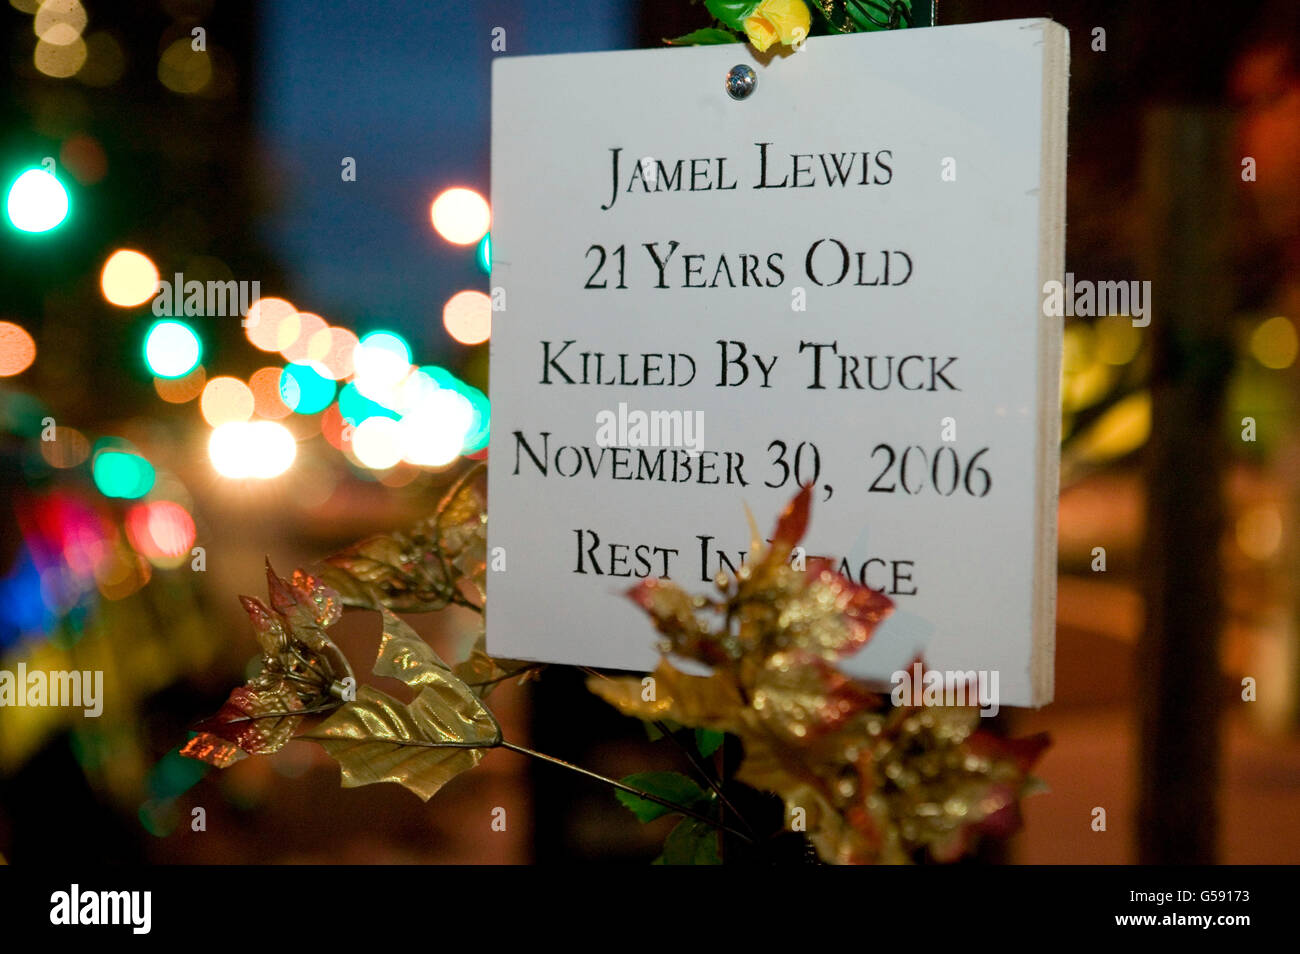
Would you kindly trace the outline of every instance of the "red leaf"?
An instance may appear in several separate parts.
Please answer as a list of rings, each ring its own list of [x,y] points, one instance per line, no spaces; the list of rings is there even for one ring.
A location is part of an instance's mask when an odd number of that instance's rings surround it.
[[[812,484],[802,488],[787,506],[778,519],[772,541],[772,554],[779,554],[776,559],[783,561],[793,548],[803,537],[807,530],[810,514]]]
[[[259,600],[253,597],[241,596],[240,601],[251,621],[259,644],[266,656],[276,657],[284,652],[288,644],[288,637],[280,618]]]
[[[650,616],[656,629],[668,638],[674,652],[711,664],[722,662],[727,657],[713,635],[701,624],[696,615],[694,601],[690,595],[669,580],[648,579],[628,590],[628,596]]]
[[[1044,732],[1031,736],[1019,738],[1004,738],[983,730],[977,730],[966,740],[966,744],[974,754],[997,760],[1014,762],[1022,775],[1027,774],[1050,745],[1050,735]]]
[[[269,596],[272,608],[283,615],[287,615],[297,607],[299,603],[298,595],[287,581],[277,575],[267,559],[266,570]]]
[[[342,602],[339,594],[316,578],[299,569],[295,570],[291,580],[282,579],[275,573],[268,560],[266,566],[269,592],[272,608],[286,618],[292,627],[311,624],[320,627],[327,627],[338,621],[342,613]]]
[[[279,716],[274,715],[301,709],[303,705],[294,694],[282,686],[260,689],[246,685],[235,689],[217,713],[197,724],[194,730],[200,734],[182,747],[181,754],[207,761],[219,767],[225,767],[247,754],[262,754],[277,751],[289,740],[302,717],[289,715]]]
[[[849,636],[838,655],[845,656],[853,654],[868,642],[875,629],[893,610],[894,602],[882,593],[855,582],[836,570],[833,561],[823,558],[810,558],[806,565],[807,580],[830,589],[837,609],[843,617]]]

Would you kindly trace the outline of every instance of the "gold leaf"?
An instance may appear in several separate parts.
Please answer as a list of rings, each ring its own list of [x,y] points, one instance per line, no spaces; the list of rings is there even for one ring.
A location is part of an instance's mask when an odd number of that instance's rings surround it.
[[[751,705],[771,731],[794,741],[809,739],[837,729],[855,715],[881,703],[879,697],[814,653],[803,651],[785,651],[768,655],[754,681],[751,694]]]
[[[444,685],[457,689],[462,688],[467,695],[470,691],[426,641],[421,638],[409,625],[387,609],[381,609],[384,624],[378,656],[373,671],[375,675],[395,678],[414,688],[425,686]]]
[[[687,726],[725,731],[737,731],[744,703],[738,689],[729,676],[720,670],[707,677],[693,676],[681,672],[663,659],[652,675],[654,682],[649,690],[638,677],[626,677],[611,679],[595,676],[588,678],[588,689],[627,715],[647,720],[671,719]]]
[[[473,586],[480,600],[485,599],[487,558],[486,549],[486,525],[487,519],[485,501],[473,478],[478,468],[468,472],[443,500],[431,523],[432,537],[459,575]]]
[[[481,464],[477,464],[464,473],[439,502],[431,522],[437,527],[446,528],[476,521],[484,511],[484,499],[476,483],[487,469]]]
[[[478,634],[467,658],[453,667],[454,674],[466,683],[479,698],[485,698],[499,685],[518,673],[521,683],[542,668],[541,664],[509,659],[499,659],[486,653],[485,628],[481,621]]]
[[[451,779],[479,764],[485,749],[501,743],[501,733],[495,721],[466,688],[464,695],[449,685],[426,685],[409,706],[367,685],[359,688],[356,701],[345,705],[324,722],[309,738],[317,740],[340,764],[343,787],[354,787],[386,781],[400,784],[427,801]]]
[[[421,611],[440,608],[446,601],[441,594],[428,594],[428,581],[421,578],[416,565],[421,556],[418,542],[399,532],[370,537],[327,558],[316,571],[326,582],[340,593],[345,603],[352,606],[378,609],[382,606],[404,611]]]
[[[325,559],[314,572],[340,594],[346,605],[377,609],[382,606],[400,612],[429,612],[439,610],[454,602],[469,602],[458,586],[463,578],[477,591],[481,602],[485,588],[486,562],[486,518],[484,498],[473,479],[482,468],[478,466],[466,473],[443,498],[433,516],[406,530],[372,536]]]

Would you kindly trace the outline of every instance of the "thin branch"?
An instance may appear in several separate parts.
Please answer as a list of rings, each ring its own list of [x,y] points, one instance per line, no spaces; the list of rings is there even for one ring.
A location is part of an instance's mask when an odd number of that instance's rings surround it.
[[[256,715],[239,716],[224,720],[223,724],[251,721],[270,718],[283,718],[293,716],[307,715],[333,711],[341,707],[343,702],[336,703],[290,711],[265,713]]]
[[[683,742],[661,721],[655,720],[653,723],[658,730],[677,746],[695,770],[717,796],[722,806],[729,810],[750,834],[754,834],[752,827],[726,796],[720,784],[713,776],[695,757],[688,744]]]
[[[472,688],[479,688],[493,685],[538,669],[544,668],[548,664],[542,663],[534,663],[496,677],[482,681],[465,683]]]
[[[487,749],[511,746],[499,737],[493,740],[459,742],[455,741],[431,742],[420,740],[385,738],[369,736],[360,738],[344,736],[321,735],[309,733],[293,735],[291,741],[298,740],[371,743],[380,743],[400,746],[428,748]]]
[[[483,615],[485,611],[483,607],[476,603],[470,600],[457,590],[453,592],[453,595],[449,601],[450,603],[461,606]]]
[[[503,748],[559,766],[596,780],[645,800],[656,803],[674,812],[693,818],[714,828],[723,830],[749,843],[753,843],[753,839],[746,834],[731,828],[724,823],[662,797],[550,755],[505,741],[499,734],[495,740],[483,742],[429,742],[417,740],[368,738],[362,739],[353,739],[307,733],[294,735],[293,740],[380,742],[395,745],[428,748],[445,748],[478,749]]]
[[[673,812],[687,816],[715,828],[719,828],[748,843],[753,843],[753,839],[746,834],[728,826],[724,823],[669,800],[553,756],[502,740],[501,747],[565,768],[601,782],[645,800],[653,802],[669,809]]]
[[[665,723],[659,720],[650,720],[657,730],[672,741],[681,751],[696,772],[717,796],[723,806],[731,811],[748,832],[755,834],[747,821],[729,800],[718,783],[702,764],[697,761],[687,744],[678,739]],[[583,672],[602,679],[610,679],[605,674],[588,667],[577,667]]]

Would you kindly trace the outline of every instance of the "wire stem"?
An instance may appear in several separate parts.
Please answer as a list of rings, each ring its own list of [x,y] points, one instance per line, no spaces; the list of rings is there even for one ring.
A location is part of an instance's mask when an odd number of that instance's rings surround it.
[[[700,777],[704,779],[710,788],[718,797],[721,804],[734,815],[747,831],[753,834],[753,830],[746,820],[725,795],[721,786],[709,771],[698,761],[688,745],[680,740],[664,723],[656,720],[653,723],[657,729],[678,747]]]
[[[669,800],[553,756],[511,743],[502,740],[501,747],[565,768],[601,782],[645,800],[653,802],[713,827],[721,829],[738,838],[752,844],[753,840],[743,832],[733,829],[716,819],[712,818]]]

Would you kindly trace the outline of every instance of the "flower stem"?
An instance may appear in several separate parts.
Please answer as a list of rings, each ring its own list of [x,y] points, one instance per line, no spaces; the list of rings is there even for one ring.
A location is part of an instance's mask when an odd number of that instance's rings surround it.
[[[502,740],[501,747],[565,768],[601,782],[645,800],[653,802],[713,827],[721,829],[734,836],[752,844],[752,839],[744,833],[732,828],[717,820],[661,797],[553,756]]]
[[[516,676],[521,676],[527,673],[544,667],[547,664],[541,663],[536,663],[527,665],[493,678],[481,681],[465,683],[472,688],[482,688],[495,685],[501,682],[506,681]]]
[[[741,814],[730,802],[719,783],[705,767],[695,758],[688,745],[682,742],[666,724],[659,720],[650,720],[652,725],[664,736],[668,738],[682,753],[697,773],[717,796],[722,807],[731,811],[750,834],[754,834],[753,829]],[[578,668],[589,675],[602,679],[608,679],[609,677],[595,669],[583,666]]]
[[[677,746],[696,772],[708,785],[717,796],[722,807],[731,812],[750,834],[753,834],[753,829],[726,796],[720,784],[706,768],[697,760],[687,744],[681,741],[663,722],[657,720],[653,722],[657,729],[673,743]]]

